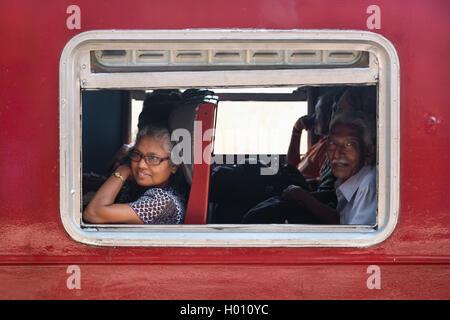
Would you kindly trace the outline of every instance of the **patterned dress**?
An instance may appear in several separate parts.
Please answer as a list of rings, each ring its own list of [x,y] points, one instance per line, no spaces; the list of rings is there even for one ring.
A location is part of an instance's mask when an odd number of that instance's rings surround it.
[[[128,203],[142,221],[146,224],[182,224],[184,221],[184,217],[185,213],[183,203],[181,199],[170,186],[166,188],[150,188],[136,201]]]

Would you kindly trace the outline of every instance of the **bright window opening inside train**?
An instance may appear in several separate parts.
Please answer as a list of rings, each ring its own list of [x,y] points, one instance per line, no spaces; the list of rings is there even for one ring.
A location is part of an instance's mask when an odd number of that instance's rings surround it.
[[[208,207],[203,209],[208,224],[341,224],[376,225],[377,200],[376,177],[376,86],[306,86],[302,87],[222,89],[177,89],[134,91],[83,91],[83,209],[86,223],[118,223],[181,224],[192,219],[193,210],[188,210],[188,202],[200,196],[208,198]],[[171,140],[172,151],[180,147],[181,153],[195,153],[195,138],[199,133],[203,141],[210,140],[210,145],[201,145],[201,157],[181,157],[178,164],[174,160],[178,156],[160,148],[147,150],[142,141],[142,133],[149,128],[167,130],[167,139]],[[172,213],[152,208],[153,196],[159,208],[165,209],[149,190],[164,192],[172,187],[170,183],[174,184],[174,194],[169,194],[176,202]],[[167,181],[158,180],[161,161],[155,165],[148,163],[149,156],[141,153],[143,149],[155,157],[168,157],[177,172],[168,172]],[[350,129],[351,136],[329,136],[330,125],[341,113],[355,118],[340,120]],[[359,181],[346,189],[337,189],[336,184],[343,184],[348,178],[362,180],[367,186],[363,193],[358,193]],[[210,104],[214,121],[201,120],[200,106]],[[208,187],[208,193],[189,195],[192,183]],[[98,217],[89,214],[91,201],[104,216]],[[200,180],[195,176],[195,170],[204,170],[210,179]],[[120,212],[116,221],[114,209],[123,209],[124,213],[140,219],[123,218]],[[177,144],[173,134],[184,129],[185,135]],[[100,196],[110,196],[110,203],[96,204]],[[341,190],[352,193],[342,200],[336,195]],[[347,203],[340,213],[337,209],[339,201]],[[175,211],[179,215],[172,220],[166,218]],[[367,127],[357,125],[367,119]],[[342,148],[332,153],[336,143]],[[366,137],[372,144],[368,144],[360,137]],[[302,202],[313,202],[310,208]],[[371,125],[373,132],[365,132]]]

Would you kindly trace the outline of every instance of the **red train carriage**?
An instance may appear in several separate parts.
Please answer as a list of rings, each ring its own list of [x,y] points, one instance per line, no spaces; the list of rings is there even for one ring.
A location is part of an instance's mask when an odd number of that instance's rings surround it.
[[[450,295],[450,249],[448,180],[449,140],[448,108],[449,24],[446,15],[450,8],[447,1],[239,1],[130,1],[37,1],[1,2],[0,28],[2,37],[1,61],[0,148],[2,162],[0,168],[0,298],[5,299],[448,299]],[[324,92],[346,87],[375,88],[377,127],[377,221],[375,225],[242,224],[231,205],[220,212],[211,195],[211,176],[216,167],[254,159],[274,168],[284,161],[286,135],[299,115],[312,113],[317,97]],[[206,89],[210,93],[185,105],[172,120],[192,135],[191,161],[182,168],[190,188],[184,225],[145,225],[89,224],[82,220],[82,211],[94,181],[86,178],[105,175],[109,163],[121,145],[132,143],[134,122],[146,93],[168,88],[184,92],[189,89]],[[310,147],[317,138],[311,135],[305,143]]]

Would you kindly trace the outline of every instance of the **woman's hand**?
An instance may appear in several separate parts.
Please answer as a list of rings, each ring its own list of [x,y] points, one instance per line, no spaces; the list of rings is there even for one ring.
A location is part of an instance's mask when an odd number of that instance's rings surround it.
[[[128,165],[121,165],[114,171],[119,173],[123,180],[119,177],[112,176],[106,180],[106,182],[102,185],[88,205],[83,213],[83,220],[93,223],[130,223],[141,224],[143,223],[130,206],[126,204],[115,204],[114,201],[117,195],[122,187],[124,182],[128,179],[132,179],[133,177],[131,169]]]

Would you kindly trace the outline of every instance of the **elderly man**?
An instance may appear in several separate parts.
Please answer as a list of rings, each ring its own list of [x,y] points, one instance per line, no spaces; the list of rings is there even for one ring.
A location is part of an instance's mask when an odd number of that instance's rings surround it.
[[[335,116],[331,122],[327,145],[327,154],[333,174],[338,178],[336,184],[337,208],[335,209],[321,202],[314,196],[300,187],[292,185],[283,191],[282,199],[288,200],[289,206],[280,206],[287,210],[250,210],[244,218],[243,223],[311,223],[334,224],[351,224],[372,225],[376,224],[376,169],[373,165],[375,152],[375,131],[371,123],[363,113],[349,111],[341,113]]]
[[[332,120],[327,145],[327,154],[333,174],[338,178],[336,182],[336,193],[338,201],[336,210],[333,209],[318,201],[307,192],[299,187],[293,186],[288,187],[283,193],[282,198],[301,202],[313,214],[321,221],[328,224],[364,224],[372,225],[376,223],[376,169],[373,163],[375,152],[374,138],[375,132],[373,127],[363,114],[356,112],[345,112],[338,115]]]

